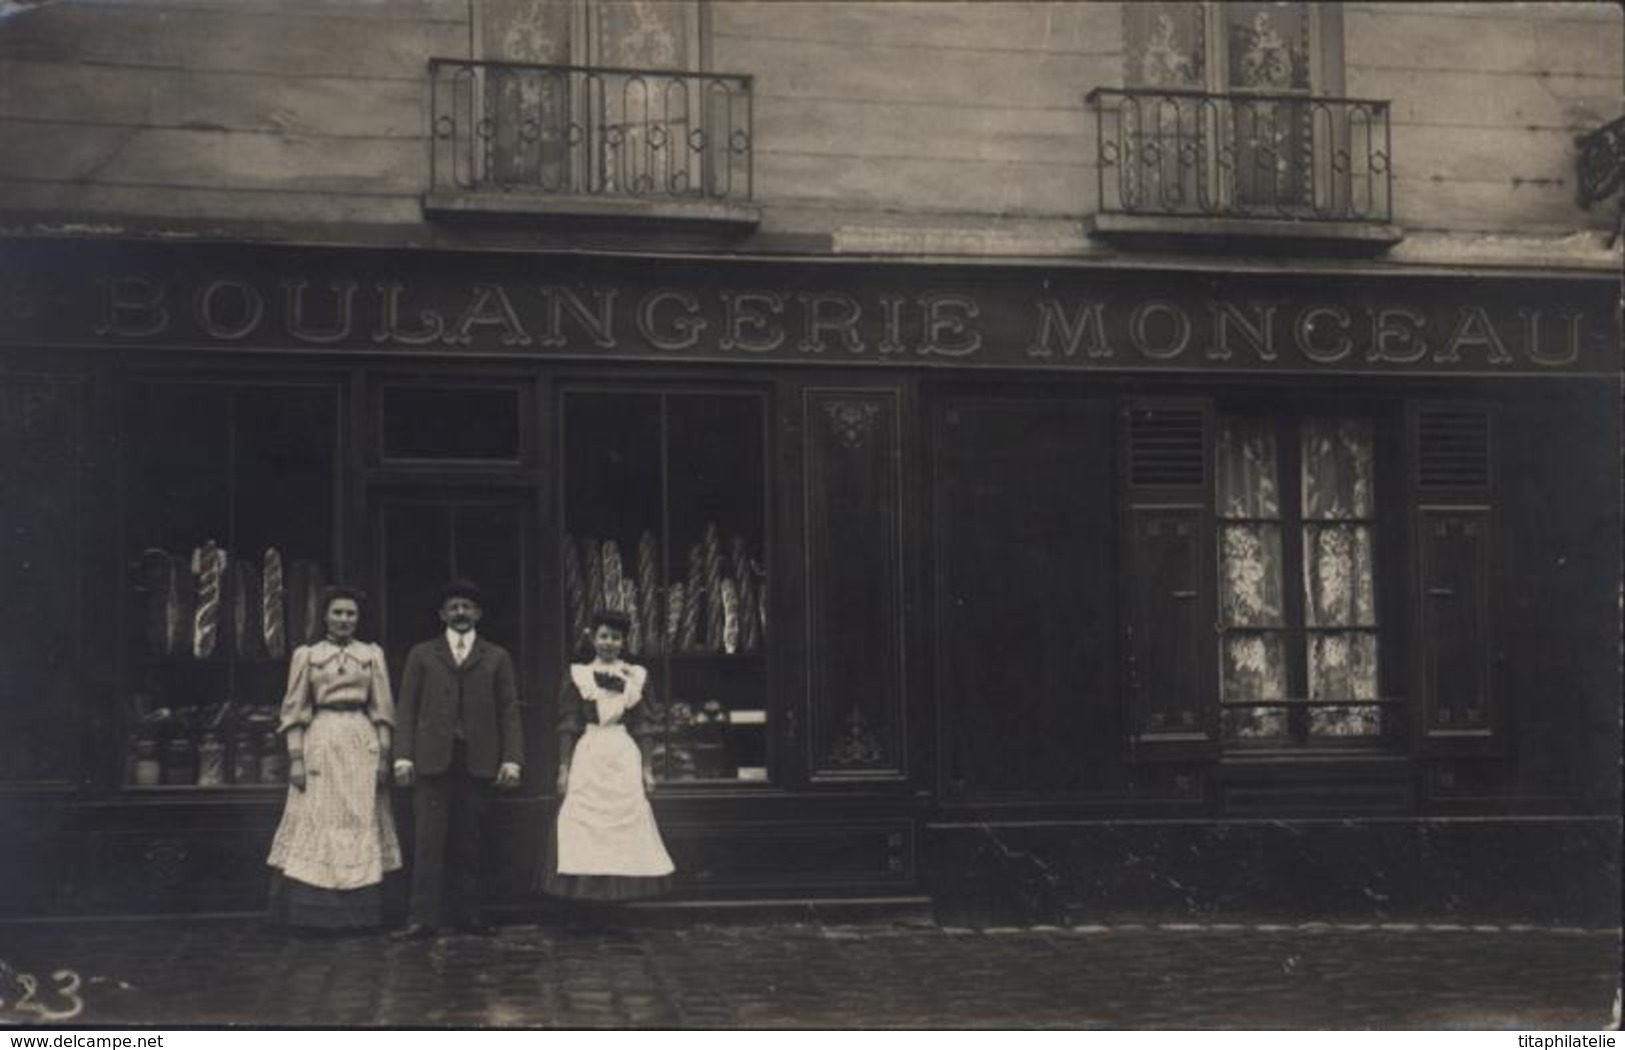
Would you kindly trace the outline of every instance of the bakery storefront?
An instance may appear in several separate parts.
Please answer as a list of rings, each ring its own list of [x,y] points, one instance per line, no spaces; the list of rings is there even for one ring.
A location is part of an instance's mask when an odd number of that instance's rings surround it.
[[[452,574],[478,579],[487,597],[482,632],[514,652],[525,704],[526,782],[493,811],[491,904],[520,914],[554,806],[553,706],[571,640],[594,605],[624,608],[664,709],[655,806],[687,901],[935,901],[940,915],[1035,920],[1266,908],[1272,900],[1319,912],[1427,908],[1448,896],[1481,911],[1512,910],[1539,880],[1538,851],[1558,848],[1604,891],[1617,876],[1619,559],[1619,331],[1613,286],[1598,280],[1016,267],[331,249],[14,238],[0,247],[0,417],[7,618],[0,690],[5,906],[12,915],[243,911],[259,907],[286,772],[273,730],[290,648],[314,636],[319,586],[342,579],[369,592],[361,636],[381,641],[397,674],[408,646],[436,632],[437,589]]]

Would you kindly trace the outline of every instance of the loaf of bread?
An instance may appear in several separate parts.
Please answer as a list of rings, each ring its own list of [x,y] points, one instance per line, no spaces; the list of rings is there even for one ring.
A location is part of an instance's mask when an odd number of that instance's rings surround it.
[[[266,653],[263,634],[263,601],[259,569],[255,564],[244,560],[235,560],[228,566],[226,592],[230,611],[229,624],[233,650],[238,658],[247,660],[262,659]]]
[[[603,579],[604,601],[602,608],[632,612],[636,610],[625,610],[623,606],[625,591],[622,584],[625,577],[619,546],[612,540],[606,540],[603,545]]]
[[[325,574],[318,563],[305,560],[294,560],[288,574],[287,599],[287,632],[289,644],[294,646],[310,644],[325,634],[321,596],[326,583]]]
[[[676,652],[692,652],[701,644],[701,617],[704,610],[705,594],[703,548],[699,543],[690,548],[688,570],[680,628]]]
[[[638,547],[638,566],[637,579],[638,607],[629,611],[640,624],[643,646],[637,651],[646,655],[659,654],[662,650],[663,624],[658,605],[658,571],[655,540],[651,532],[645,531],[641,536]]]
[[[579,637],[586,629],[590,612],[580,555],[575,540],[566,534],[563,546],[563,572],[570,627],[572,637]]]
[[[180,655],[188,650],[192,625],[194,594],[192,574],[187,563],[160,549],[149,549],[142,554],[142,573],[147,595],[146,628],[149,651],[155,657],[170,657]]]
[[[739,650],[740,627],[738,591],[733,579],[723,578],[720,584],[721,601],[724,619],[721,634],[721,651],[728,654],[736,654]]]
[[[279,659],[287,655],[285,594],[282,562],[280,554],[275,548],[268,548],[264,555],[261,585],[261,619],[260,628],[266,654],[273,659]]]
[[[225,573],[228,561],[227,555],[210,539],[200,547],[193,550],[192,569],[196,587],[196,602],[193,615],[192,647],[194,658],[206,659],[213,655],[217,647],[225,582]]]

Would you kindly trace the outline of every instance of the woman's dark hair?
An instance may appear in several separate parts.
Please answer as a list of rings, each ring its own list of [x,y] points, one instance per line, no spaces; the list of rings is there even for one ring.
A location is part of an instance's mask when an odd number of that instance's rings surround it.
[[[334,600],[349,599],[355,603],[359,613],[365,605],[366,596],[364,592],[352,586],[335,584],[324,587],[321,596],[321,613],[324,620]]]
[[[610,609],[600,609],[593,613],[576,646],[576,657],[590,661],[596,654],[593,642],[593,636],[599,626],[607,626],[618,631],[625,639],[630,639],[631,617],[623,611]],[[631,659],[635,657],[629,647],[623,647],[622,659]]]

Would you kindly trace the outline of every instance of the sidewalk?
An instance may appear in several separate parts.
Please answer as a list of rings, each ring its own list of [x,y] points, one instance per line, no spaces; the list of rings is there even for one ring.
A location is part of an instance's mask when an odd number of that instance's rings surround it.
[[[495,938],[452,937],[404,945],[380,936],[340,940],[294,939],[240,920],[0,926],[0,1022],[30,1021],[14,1011],[21,974],[35,975],[44,1007],[70,1010],[68,970],[78,975],[83,1012],[67,1024],[530,1027],[618,1027],[1599,1028],[1607,1026],[1620,977],[1618,931],[1494,926],[1398,925],[1129,925],[977,932],[934,928],[806,925],[709,926],[582,933],[532,926],[505,927]]]

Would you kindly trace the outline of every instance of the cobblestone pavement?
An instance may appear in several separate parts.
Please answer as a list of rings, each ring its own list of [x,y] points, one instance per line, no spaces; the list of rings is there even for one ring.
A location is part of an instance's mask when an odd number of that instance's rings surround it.
[[[1397,1028],[1599,1028],[1608,1026],[1620,977],[1619,931],[1490,926],[1394,925],[1128,925],[976,932],[928,927],[798,925],[696,926],[579,933],[535,926],[509,926],[490,939],[457,936],[403,945],[381,936],[316,940],[291,938],[244,921],[0,926],[0,1021],[39,1020],[38,1012],[16,1012],[23,974],[36,978],[35,1009],[70,1010],[73,972],[84,1008],[71,1023],[168,1025],[734,1028],[738,1027]]]

